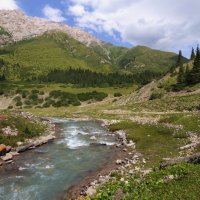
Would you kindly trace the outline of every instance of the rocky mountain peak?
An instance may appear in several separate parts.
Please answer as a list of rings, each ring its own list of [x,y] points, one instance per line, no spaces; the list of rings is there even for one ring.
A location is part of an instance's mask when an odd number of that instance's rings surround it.
[[[0,26],[2,27],[8,32],[12,35],[12,39],[15,41],[19,41],[25,39],[38,36],[48,31],[55,30],[61,31],[66,33],[71,37],[86,45],[87,46],[96,45],[100,45],[101,47],[102,42],[98,39],[91,35],[76,27],[71,27],[65,24],[61,23],[52,22],[42,18],[26,16],[24,13],[18,10],[9,11],[7,10],[0,10]]]

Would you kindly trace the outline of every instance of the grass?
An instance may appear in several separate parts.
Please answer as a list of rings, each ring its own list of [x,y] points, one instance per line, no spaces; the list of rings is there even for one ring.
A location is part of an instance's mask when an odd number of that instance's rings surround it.
[[[186,140],[184,139],[177,139],[177,138],[173,136],[175,130],[173,129],[164,127],[160,125],[143,125],[137,124],[129,121],[125,121],[120,123],[112,125],[108,128],[112,131],[120,130],[124,130],[127,134],[128,135],[128,139],[132,140],[137,143],[136,144],[136,148],[138,152],[142,153],[147,160],[147,166],[155,166],[165,157],[172,157],[178,155],[178,149],[181,145],[185,144]]]
[[[150,101],[148,101],[140,103],[135,103],[130,106],[131,109],[135,111],[152,111],[150,112],[159,111],[165,112],[168,111],[189,111],[196,110],[200,102],[200,95],[198,94],[191,94],[193,95],[176,96],[170,97],[166,97],[162,99],[158,99]]]
[[[12,113],[7,112],[5,113],[6,112],[2,113],[5,119],[1,119],[0,122],[0,144],[10,145],[11,146],[15,147],[17,142],[19,141],[24,142],[25,139],[32,138],[38,136],[40,136],[45,130],[45,126],[41,124],[32,122],[31,121],[19,116],[16,116]],[[8,127],[8,126],[13,130],[17,129],[18,135],[16,136],[7,136],[3,134],[2,129]]]
[[[188,199],[195,200],[199,199],[199,189],[200,179],[198,178],[200,175],[200,165],[186,164],[182,163],[162,170],[157,170],[151,173],[142,179],[136,175],[129,178],[127,183],[118,180],[116,181],[109,182],[98,190],[98,194],[94,197],[86,199],[90,200],[109,200],[113,199],[116,195],[117,191],[121,190],[123,193],[123,200],[136,200],[143,199],[148,200],[152,199],[157,200]],[[174,180],[169,181],[165,181],[169,175],[173,176]]]

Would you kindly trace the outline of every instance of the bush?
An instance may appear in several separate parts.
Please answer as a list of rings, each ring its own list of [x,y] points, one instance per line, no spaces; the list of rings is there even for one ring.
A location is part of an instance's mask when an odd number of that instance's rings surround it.
[[[114,97],[121,97],[123,95],[120,93],[114,93]]]
[[[8,109],[13,109],[13,106],[8,106]]]
[[[18,107],[23,105],[21,101],[18,101],[16,104],[17,108]]]
[[[21,101],[21,97],[20,96],[16,96],[13,100],[16,102],[20,102]]]
[[[81,93],[77,94],[78,99],[81,101],[85,101],[92,100],[92,99],[97,101],[101,101],[108,96],[106,93],[93,91],[94,92]]]
[[[33,95],[33,92],[30,96],[29,94],[29,99],[35,101],[39,100],[38,99],[38,96],[35,92]]]
[[[39,95],[44,95],[45,94],[42,90],[41,92],[40,90]]]
[[[25,90],[23,91],[22,92],[22,98],[26,98],[29,94],[29,91]]]
[[[4,94],[4,92],[1,88],[0,91],[0,96]]]
[[[158,89],[158,90],[153,91],[151,95],[150,100],[159,99],[160,99],[164,96],[165,92],[166,91],[162,89]]]
[[[39,94],[40,92],[41,91],[35,89],[30,92],[33,94]]]

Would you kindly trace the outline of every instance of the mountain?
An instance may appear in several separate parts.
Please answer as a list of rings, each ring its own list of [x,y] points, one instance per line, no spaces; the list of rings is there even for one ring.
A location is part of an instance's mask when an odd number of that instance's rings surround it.
[[[19,41],[30,38],[39,36],[48,31],[52,30],[56,30],[67,33],[68,35],[82,43],[88,46],[95,44],[101,45],[102,42],[98,39],[87,33],[76,27],[71,27],[65,24],[52,22],[47,20],[36,17],[34,17],[26,16],[23,12],[16,10],[10,11],[4,10],[0,10],[0,26],[4,28],[6,30],[12,35],[12,39],[15,41]]]
[[[100,40],[78,28],[59,23],[52,22],[36,17],[27,16],[20,11],[10,11],[0,10],[0,45],[2,46],[0,49],[0,59],[7,63],[7,73],[10,77],[17,76],[22,74],[25,76],[29,73],[37,76],[46,74],[55,69],[64,69],[75,68],[86,69],[97,72],[108,73],[116,72],[130,74],[146,73],[146,71],[159,74],[168,71],[171,66],[175,64],[177,57],[178,56],[174,53],[167,52],[151,49],[147,47],[139,46],[132,48],[118,47]],[[17,68],[17,70],[13,70],[13,66]]]

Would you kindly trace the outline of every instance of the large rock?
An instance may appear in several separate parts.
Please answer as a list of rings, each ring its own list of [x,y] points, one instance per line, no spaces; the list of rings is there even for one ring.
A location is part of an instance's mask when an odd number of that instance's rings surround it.
[[[12,160],[13,157],[12,154],[8,153],[6,155],[1,157],[2,160],[6,162]]]
[[[165,161],[160,164],[160,168],[164,168],[168,166],[171,166],[176,164],[185,162],[187,163],[200,164],[200,153],[197,153],[189,156],[176,158]]]
[[[24,146],[19,147],[16,149],[17,153],[20,153],[26,151],[31,148],[34,147],[34,143],[29,143],[31,144],[28,144]]]
[[[90,187],[86,190],[86,194],[89,196],[94,196],[96,193],[97,192],[96,189],[95,189],[91,187]]]
[[[2,156],[6,154],[7,152],[6,145],[2,144],[0,144],[0,156]]]

